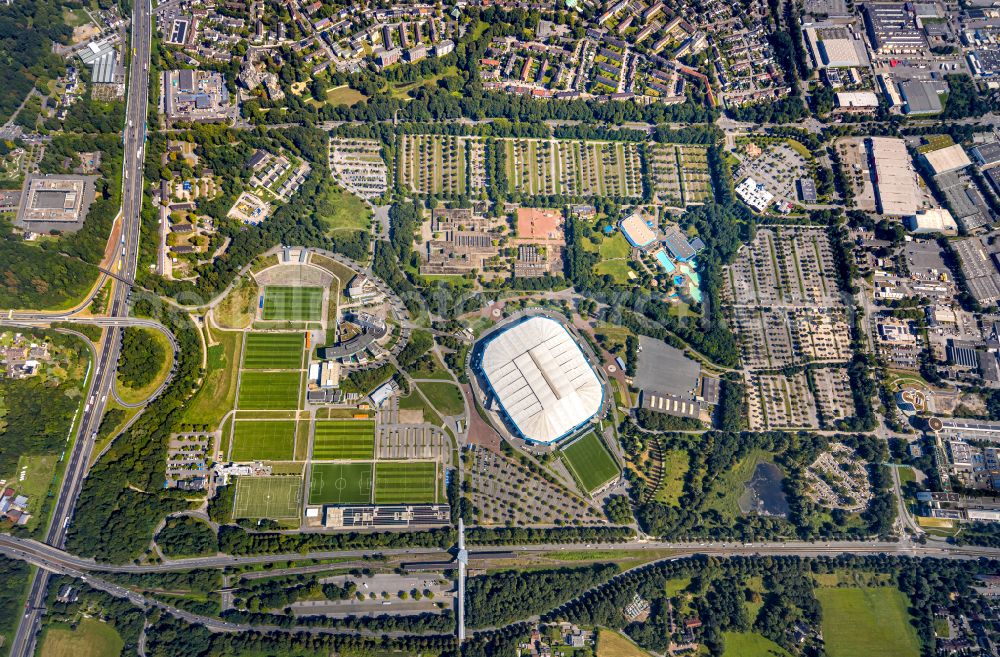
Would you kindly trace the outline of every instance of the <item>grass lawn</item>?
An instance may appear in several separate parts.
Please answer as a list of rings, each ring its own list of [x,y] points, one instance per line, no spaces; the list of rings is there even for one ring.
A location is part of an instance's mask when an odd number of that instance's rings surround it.
[[[111,625],[91,618],[82,618],[75,630],[66,625],[53,625],[44,631],[39,652],[39,657],[113,657],[120,654],[124,646],[124,641]]]
[[[464,411],[464,399],[458,387],[451,383],[422,383],[417,384],[428,400],[441,414],[448,415],[461,415]]]
[[[345,85],[331,88],[326,91],[326,102],[331,105],[345,105],[352,106],[360,102],[367,100],[367,96],[360,92]]]
[[[625,259],[629,257],[631,250],[630,246],[625,238],[621,233],[617,231],[610,236],[604,239],[598,247],[598,254],[604,259]]]
[[[361,198],[343,190],[333,189],[323,201],[319,217],[329,233],[342,230],[364,230],[370,226],[371,211]]]
[[[244,369],[300,369],[302,365],[302,354],[304,346],[304,333],[247,333],[243,364]]]
[[[671,598],[677,597],[678,595],[687,590],[691,583],[691,577],[683,577],[667,580],[665,587],[667,596]]]
[[[235,461],[284,461],[293,459],[296,433],[296,420],[237,420],[235,424],[232,451],[230,458]]]
[[[562,450],[564,459],[568,467],[581,483],[587,492],[593,491],[617,476],[620,471],[617,464],[609,452],[603,441],[595,432],[591,431]]]
[[[295,409],[298,405],[300,377],[300,372],[276,372],[244,371],[241,376],[238,403],[239,409],[270,410]]]
[[[906,596],[897,589],[889,587],[871,588],[820,588],[814,591],[823,611],[822,630],[828,657],[917,657],[920,653],[920,643],[915,629],[911,623],[908,611],[909,602]]]
[[[442,420],[438,414],[432,409],[416,391],[411,391],[411,393],[405,397],[399,398],[399,410],[419,410],[423,411],[423,422],[439,426],[442,424]]]
[[[375,474],[375,504],[432,503],[436,501],[437,464],[433,462],[377,462]]]
[[[256,313],[259,294],[258,286],[249,278],[241,278],[227,296],[212,310],[212,315],[219,326],[223,328],[242,329],[250,326]]]
[[[408,370],[411,376],[416,379],[434,379],[438,380],[451,381],[451,378],[444,365],[437,356],[432,352],[427,354],[427,357],[421,359],[413,368]]]
[[[29,509],[33,517],[28,521],[28,528],[32,530],[41,517],[39,513],[43,502],[53,482],[56,466],[60,457],[56,454],[40,454],[38,455],[22,455],[18,458],[17,470],[12,482],[16,485],[17,492],[29,497]]]
[[[135,389],[121,383],[116,376],[115,386],[117,391],[123,402],[127,404],[136,404],[147,400],[165,380],[169,373],[173,364],[173,347],[167,337],[157,330],[145,328],[139,329],[151,335],[155,341],[162,347],[165,356],[151,382],[142,388]]]
[[[315,423],[315,435],[313,443],[313,460],[368,459],[374,458],[374,436],[375,422],[367,420],[320,420]]]
[[[234,518],[258,518],[287,519],[298,518],[301,511],[302,480],[301,476],[273,476],[269,477],[238,477],[234,508]]]
[[[264,320],[317,321],[321,319],[323,295],[323,289],[319,287],[266,286],[264,290],[264,297],[262,317]]]
[[[359,463],[316,464],[312,466],[309,490],[309,504],[367,504],[371,502],[372,474],[373,467],[371,463]]]
[[[648,657],[649,653],[640,648],[628,638],[611,630],[600,628],[598,632],[596,647],[596,653],[597,657]]]
[[[722,657],[791,657],[789,653],[780,646],[769,639],[756,633],[747,633],[723,632],[725,651]]]
[[[663,465],[664,471],[660,486],[655,495],[655,500],[668,504],[676,506],[682,496],[685,478],[689,468],[689,456],[685,450],[668,450],[663,455]]]
[[[627,260],[604,260],[595,265],[593,269],[594,274],[598,276],[610,275],[616,284],[627,284],[630,280],[628,275],[632,270],[629,266]]]
[[[207,348],[207,373],[198,392],[188,404],[184,417],[186,422],[194,424],[204,424],[213,429],[218,426],[223,416],[232,409],[236,394],[237,368],[241,354],[243,334],[239,332],[223,331],[212,331],[206,330],[217,343]]]

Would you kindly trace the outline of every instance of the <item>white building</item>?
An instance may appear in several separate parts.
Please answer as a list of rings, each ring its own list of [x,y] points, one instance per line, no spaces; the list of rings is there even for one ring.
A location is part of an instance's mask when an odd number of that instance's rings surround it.
[[[774,195],[766,190],[763,184],[759,184],[752,178],[748,177],[734,189],[739,198],[756,211],[761,212],[766,209],[773,199]]]
[[[563,325],[547,317],[535,315],[506,328],[490,337],[481,354],[481,361],[477,366],[497,403],[521,437],[532,442],[550,444],[568,435],[585,424],[601,410],[605,393],[601,382],[580,348]]]

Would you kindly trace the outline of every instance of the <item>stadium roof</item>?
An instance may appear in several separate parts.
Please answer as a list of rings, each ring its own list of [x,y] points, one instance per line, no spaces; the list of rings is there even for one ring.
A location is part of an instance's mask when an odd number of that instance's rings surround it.
[[[491,338],[482,353],[481,370],[499,404],[522,437],[532,442],[551,443],[567,435],[585,423],[599,411],[603,402],[603,386],[579,347],[564,327],[548,317],[534,316],[511,326]]]

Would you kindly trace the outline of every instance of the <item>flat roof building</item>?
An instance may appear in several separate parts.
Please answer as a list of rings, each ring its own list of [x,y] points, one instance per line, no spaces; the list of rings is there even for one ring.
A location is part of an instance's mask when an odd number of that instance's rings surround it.
[[[647,246],[656,239],[656,234],[652,227],[650,227],[638,211],[620,222],[620,227],[625,238],[632,246],[641,248]]]
[[[953,144],[946,147],[920,153],[921,157],[930,170],[932,174],[936,176],[940,174],[960,170],[973,164],[960,144]]]
[[[774,197],[763,185],[758,183],[752,178],[748,177],[735,188],[736,194],[748,205],[756,211],[760,212],[767,208]]]
[[[942,111],[942,104],[935,86],[929,82],[918,80],[910,80],[898,83],[900,93],[903,99],[904,111],[907,115],[918,114],[936,114]]]
[[[474,362],[474,367],[482,376],[490,392],[517,433],[526,440],[537,443],[550,444],[572,433],[587,423],[601,410],[604,399],[603,385],[581,349],[564,326],[553,319],[542,316],[529,316],[491,335]]]
[[[916,214],[919,204],[920,192],[916,181],[916,177],[904,139],[881,137],[870,137],[866,141],[871,167],[874,173],[878,211],[883,214],[894,216],[908,216]]]

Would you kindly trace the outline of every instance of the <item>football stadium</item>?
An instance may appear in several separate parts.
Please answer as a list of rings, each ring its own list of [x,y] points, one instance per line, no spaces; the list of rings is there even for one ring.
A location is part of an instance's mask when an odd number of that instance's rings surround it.
[[[551,444],[572,433],[585,424],[601,410],[604,398],[603,385],[579,346],[563,325],[550,317],[530,316],[512,324],[489,336],[479,347],[472,361],[473,368],[482,381],[488,393],[494,398],[512,431],[527,441],[542,444]]]

